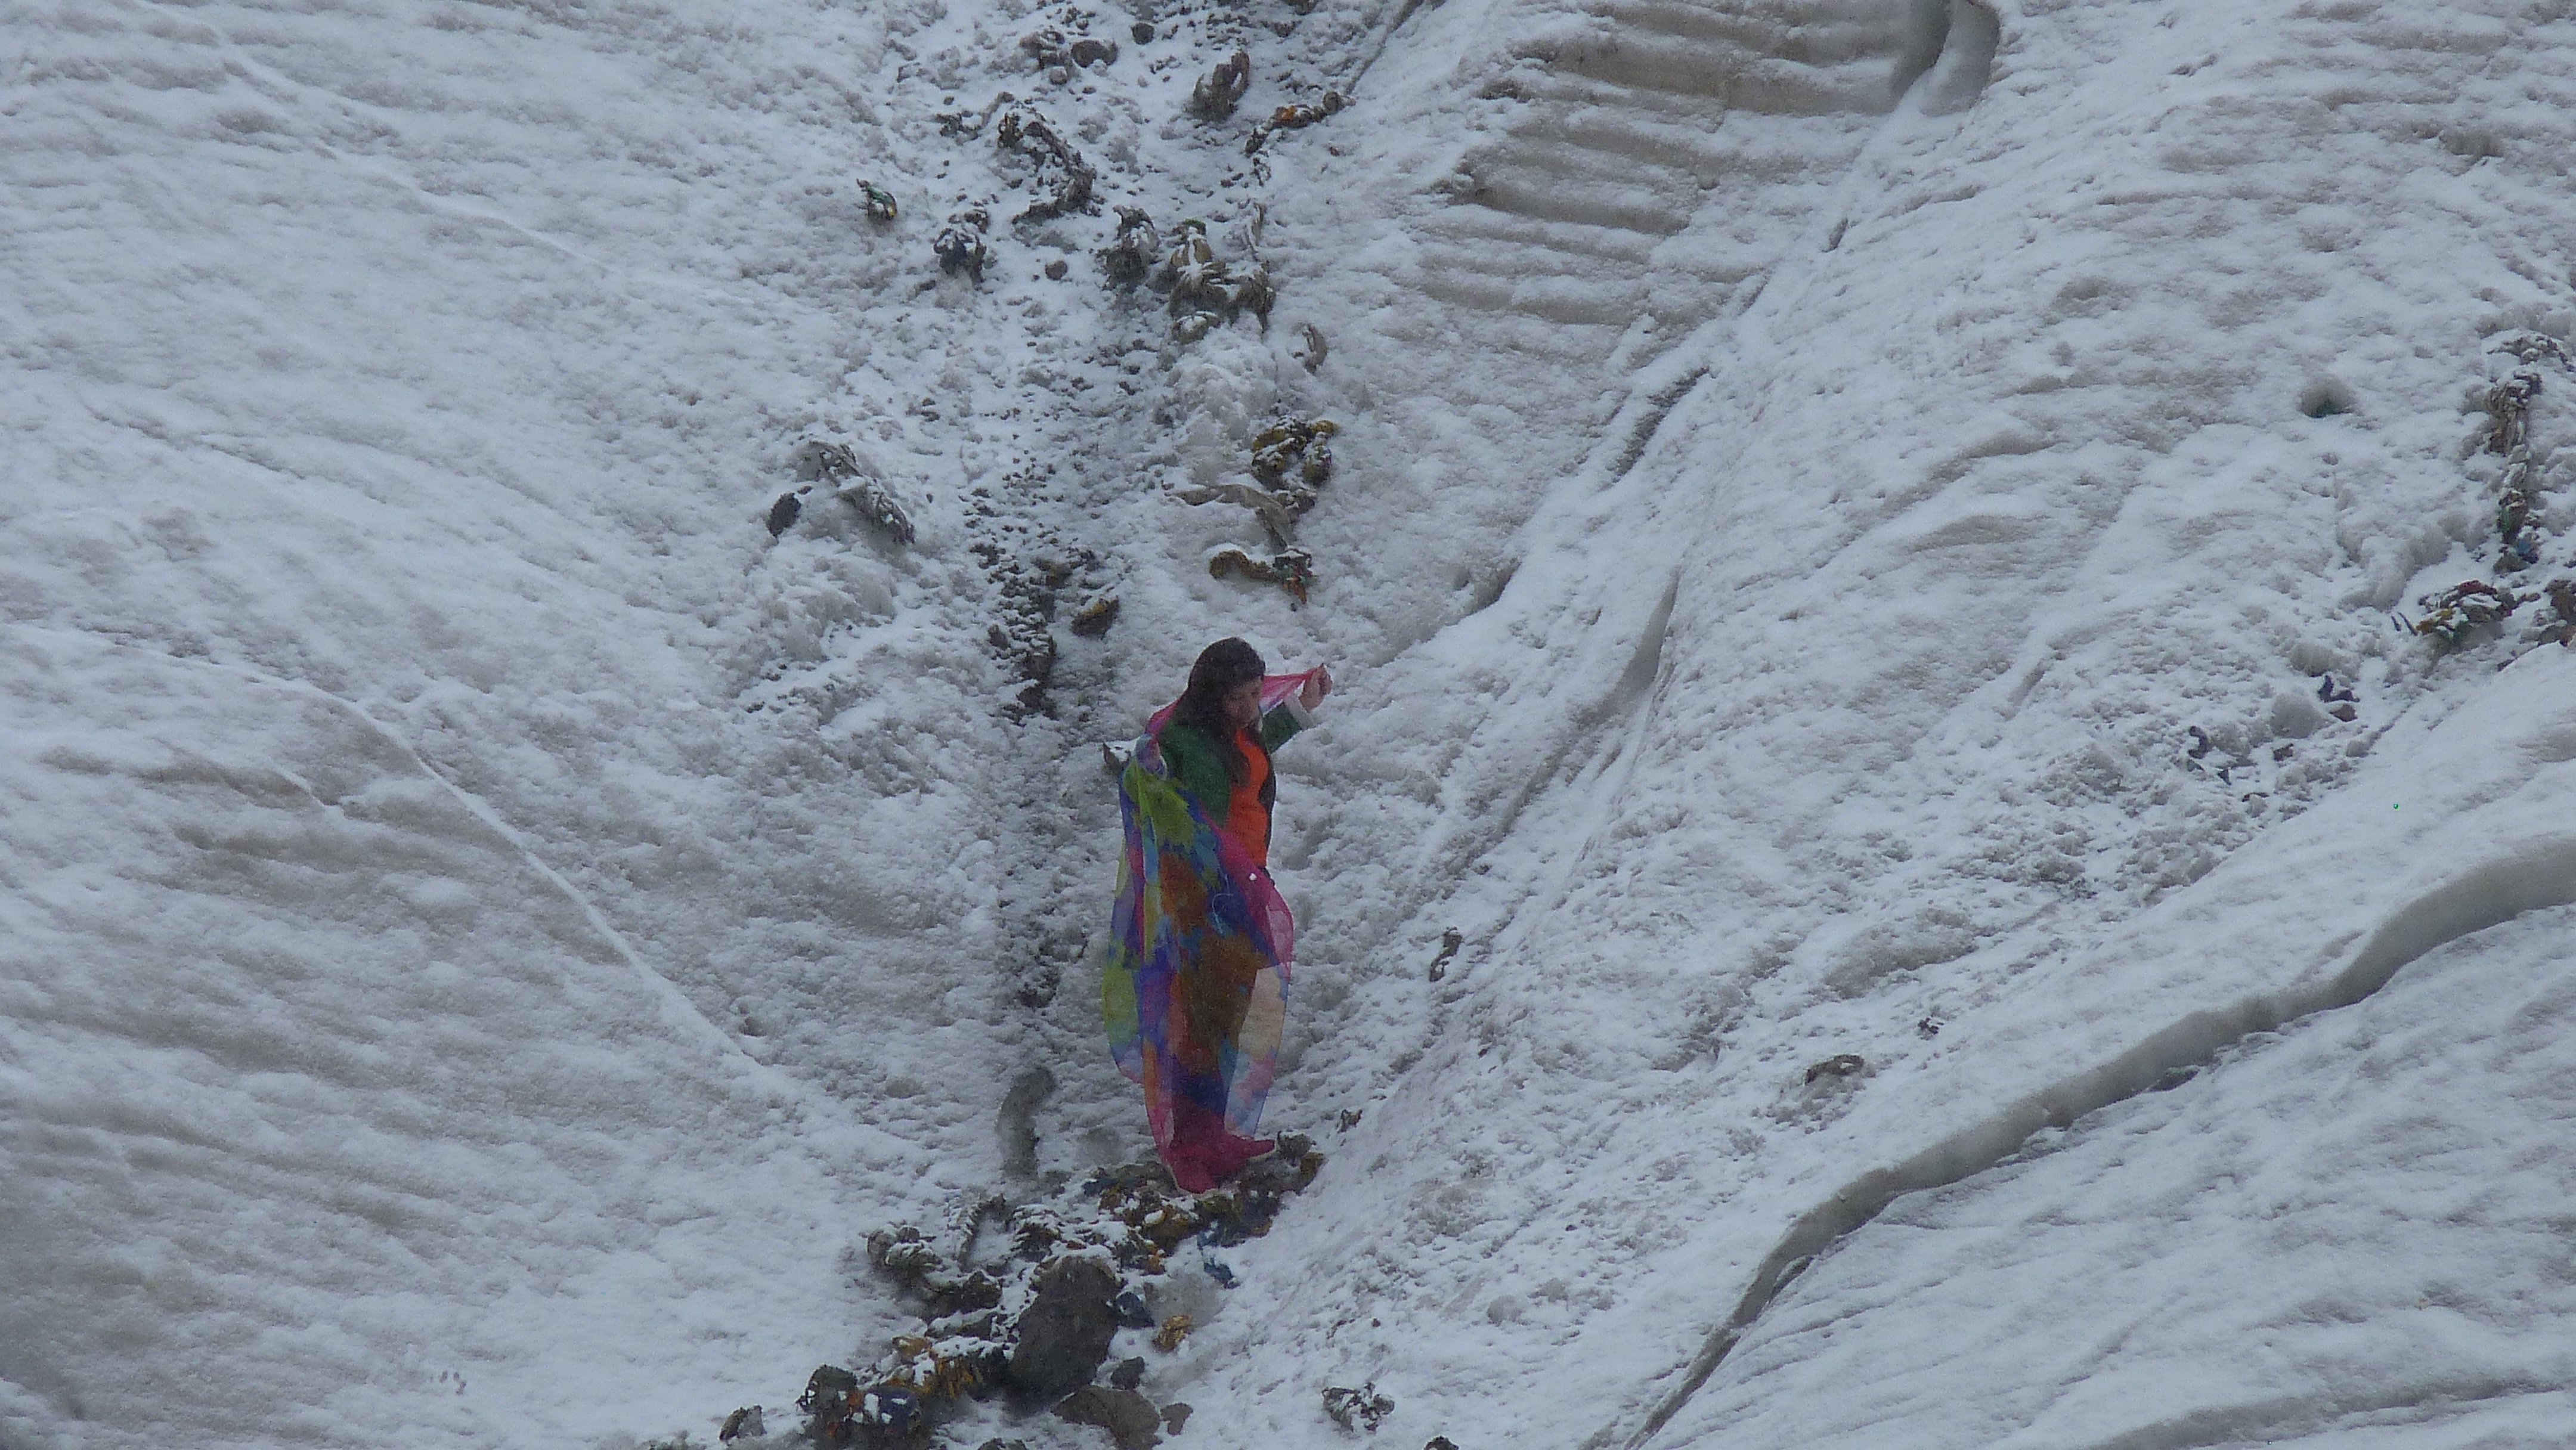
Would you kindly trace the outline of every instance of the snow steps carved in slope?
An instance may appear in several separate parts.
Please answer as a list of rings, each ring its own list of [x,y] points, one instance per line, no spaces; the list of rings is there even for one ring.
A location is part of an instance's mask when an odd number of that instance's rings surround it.
[[[1423,223],[1414,285],[1469,316],[1455,319],[1462,332],[1495,346],[1529,346],[1531,329],[1499,323],[1504,314],[1571,331],[1539,348],[1549,368],[1607,362],[1632,320],[1653,313],[1664,344],[1731,304],[1757,266],[1740,246],[1666,247],[1713,198],[1751,218],[1794,217],[1808,203],[1810,175],[1839,167],[1874,114],[1888,108],[1908,40],[1906,0],[1798,0],[1747,7],[1674,0],[1599,0],[1579,11],[1548,15],[1511,53],[1543,67],[1518,69],[1495,84],[1523,107],[1504,134],[1462,159],[1458,205]],[[1590,399],[1609,378],[1564,376],[1570,395]]]

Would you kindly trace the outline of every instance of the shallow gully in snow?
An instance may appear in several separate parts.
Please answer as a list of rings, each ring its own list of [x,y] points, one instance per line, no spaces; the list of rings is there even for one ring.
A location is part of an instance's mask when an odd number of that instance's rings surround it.
[[[2504,923],[2523,913],[2576,903],[2576,835],[2516,846],[2514,853],[2473,866],[2387,914],[2319,985],[2305,991],[2253,996],[2173,1022],[2116,1057],[2021,1099],[1994,1117],[1896,1164],[1863,1172],[1799,1218],[1760,1262],[1736,1307],[1681,1372],[1680,1382],[1632,1427],[1615,1420],[1585,1441],[1583,1450],[1640,1450],[1692,1399],[1765,1310],[1815,1257],[1868,1223],[1902,1194],[1949,1186],[1996,1166],[2042,1129],[2066,1127],[2087,1114],[2145,1092],[2177,1072],[2202,1066],[2245,1037],[2324,1011],[2355,1005],[2383,988],[2405,965],[2458,938]]]

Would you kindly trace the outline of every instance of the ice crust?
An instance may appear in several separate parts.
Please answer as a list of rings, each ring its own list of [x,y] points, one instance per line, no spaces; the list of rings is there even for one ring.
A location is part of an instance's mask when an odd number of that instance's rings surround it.
[[[1196,1409],[1179,1443],[1340,1444],[1320,1389],[1375,1382],[1393,1442],[1492,1445],[2540,1445],[2564,1418],[2566,1074],[2552,1066],[2576,863],[2576,656],[2508,629],[2443,654],[2390,619],[2492,560],[2496,461],[2478,450],[2502,338],[2570,334],[2576,23],[2556,4],[1460,1],[1091,14],[1123,59],[1053,82],[1016,45],[1061,12],[992,3],[53,3],[0,8],[0,702],[0,1444],[628,1445],[790,1399],[813,1363],[866,1361],[906,1317],[851,1251],[866,1232],[1142,1152],[1142,1113],[1097,1040],[1097,945],[1117,826],[1098,763],[1222,633],[1341,677],[1323,727],[1284,750],[1276,865],[1304,926],[1277,1117],[1333,1154],[1321,1181],[1189,1302],[1201,1328],[1143,1386]],[[1112,212],[1021,224],[1026,163],[936,123],[1008,89],[1086,149],[1103,195],[1266,260],[1280,306],[1176,348],[1158,297],[1098,285]],[[1251,521],[1171,490],[1238,477],[1246,441],[1279,410],[1335,418],[1338,473],[1298,532],[1322,572],[1311,606],[1204,572]],[[763,524],[811,438],[843,443],[919,528],[907,547],[822,489],[774,541]],[[2564,571],[2576,375],[2551,362],[2531,422],[2547,577]],[[1056,667],[1041,711],[991,639],[1057,566]],[[1190,81],[1241,42],[1256,83],[1230,128],[1185,119]],[[931,260],[944,217],[990,202],[995,260],[981,286]],[[1094,1432],[982,1407],[943,1434],[1074,1447]],[[1352,106],[1243,155],[1251,120],[1331,83]],[[1063,611],[1104,589],[1123,601],[1105,638],[1071,636]],[[2324,675],[2358,691],[2357,721],[2323,713]],[[903,205],[871,223],[859,176]]]

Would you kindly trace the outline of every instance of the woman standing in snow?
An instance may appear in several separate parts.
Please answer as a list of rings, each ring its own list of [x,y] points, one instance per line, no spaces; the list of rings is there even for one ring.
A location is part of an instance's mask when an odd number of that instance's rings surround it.
[[[1276,788],[1269,754],[1305,726],[1332,683],[1324,668],[1270,677],[1258,652],[1238,638],[1210,645],[1194,663],[1182,698],[1155,715],[1121,778],[1124,847],[1102,1003],[1113,1055],[1126,1075],[1144,1085],[1155,1146],[1183,1190],[1204,1193],[1274,1146],[1255,1137],[1284,1025],[1284,993],[1293,945],[1293,922],[1265,867]]]

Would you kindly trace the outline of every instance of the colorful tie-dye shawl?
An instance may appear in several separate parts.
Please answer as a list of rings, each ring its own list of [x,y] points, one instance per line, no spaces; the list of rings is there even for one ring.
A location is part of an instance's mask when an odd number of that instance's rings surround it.
[[[1220,1134],[1247,1140],[1257,1129],[1282,1037],[1294,928],[1290,912],[1267,872],[1231,834],[1221,829],[1222,802],[1213,816],[1169,775],[1153,735],[1140,740],[1120,779],[1124,845],[1103,988],[1104,1017],[1113,1056],[1124,1073],[1143,1086],[1157,1150],[1184,1180],[1193,1176],[1186,1164],[1206,1162],[1217,1177],[1227,1170]],[[1262,703],[1272,708],[1303,684],[1306,674],[1265,678]],[[1168,717],[1168,708],[1149,723],[1158,728]]]

